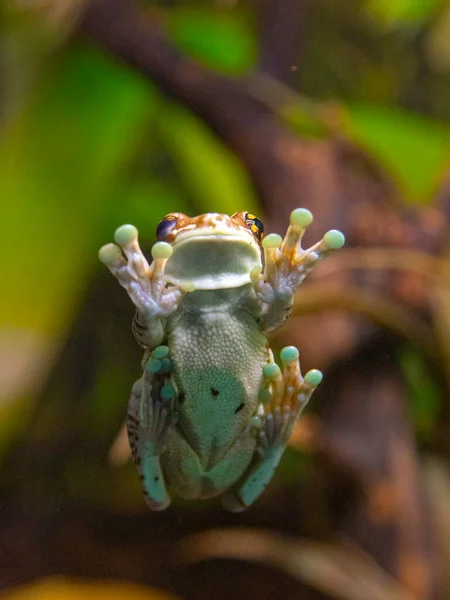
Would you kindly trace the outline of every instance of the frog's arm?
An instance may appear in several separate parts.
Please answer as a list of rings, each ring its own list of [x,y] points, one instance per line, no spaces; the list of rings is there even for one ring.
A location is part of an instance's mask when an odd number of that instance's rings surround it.
[[[234,488],[224,494],[222,500],[225,508],[234,512],[240,512],[252,504],[261,494],[271,479],[285,449],[296,422],[312,394],[322,378],[320,371],[314,370],[309,371],[303,379],[300,371],[299,356],[298,350],[292,346],[282,349],[281,358],[284,368],[283,374],[278,366],[274,363],[267,364],[263,371],[265,383],[260,396],[263,403],[260,417],[257,451],[247,472]]]
[[[171,362],[168,356],[168,347],[159,345],[151,354],[145,365],[142,377],[134,384],[128,406],[127,425],[130,446],[133,458],[141,478],[143,490],[149,506],[152,510],[162,510],[168,507],[170,503],[170,499],[167,493],[165,480],[160,466],[160,456],[165,451],[167,439],[174,427],[176,420],[176,415],[174,409],[175,390],[170,381]]]
[[[308,273],[334,250],[342,247],[345,241],[343,234],[339,231],[335,230],[328,231],[321,241],[303,251],[301,241],[306,229],[311,223],[313,219],[312,214],[307,209],[295,209],[290,216],[290,225],[283,240],[278,234],[269,234],[262,242],[264,253],[264,270],[262,274],[259,268],[252,269],[251,278],[255,292],[263,306],[262,323],[264,331],[270,331],[276,329],[284,323],[292,310],[294,299],[294,294]]]
[[[153,262],[149,265],[139,246],[137,229],[132,225],[123,225],[117,229],[114,236],[115,244],[107,244],[99,250],[99,258],[109,269],[127,291],[137,310],[133,323],[133,332],[138,342],[143,346],[150,349],[154,348],[163,341],[165,328],[166,318],[176,310],[183,295],[187,292],[193,290],[193,286],[189,284],[167,287],[164,272],[165,266],[173,251],[171,245],[164,242],[157,242],[152,248]]]

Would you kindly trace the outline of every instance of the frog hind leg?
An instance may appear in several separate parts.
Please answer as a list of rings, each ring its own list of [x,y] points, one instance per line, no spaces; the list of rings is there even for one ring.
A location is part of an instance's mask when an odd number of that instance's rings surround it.
[[[165,450],[168,436],[176,421],[174,406],[175,389],[167,381],[167,375],[164,371],[163,360],[150,357],[145,366],[143,376],[133,386],[129,402],[127,418],[127,425],[129,441],[133,459],[138,471],[149,508],[158,511],[163,510],[170,505],[170,499],[167,492],[165,479],[161,468],[160,459],[161,455]],[[164,347],[159,346],[155,352]]]
[[[262,403],[255,425],[258,429],[258,442],[254,457],[247,471],[238,483],[222,496],[222,503],[225,508],[233,512],[240,512],[246,509],[260,496],[271,479],[285,449],[296,422],[322,377],[321,371],[310,370],[303,379],[301,375],[298,350],[291,346],[283,349],[281,353],[281,358],[283,365],[283,374],[276,363],[269,363],[263,368],[264,386],[260,395]]]

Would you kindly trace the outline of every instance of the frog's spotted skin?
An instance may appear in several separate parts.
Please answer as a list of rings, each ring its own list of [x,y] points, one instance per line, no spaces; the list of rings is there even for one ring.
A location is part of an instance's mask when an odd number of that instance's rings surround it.
[[[133,387],[129,404],[127,424],[132,454],[140,475],[150,508],[161,511],[170,504],[166,484],[184,498],[196,499],[223,495],[223,506],[232,511],[244,510],[256,500],[270,480],[285,448],[296,421],[321,378],[320,372],[313,370],[302,377],[296,348],[286,347],[281,354],[283,373],[275,363],[264,333],[279,326],[288,318],[296,290],[311,269],[345,241],[340,231],[329,231],[320,242],[305,251],[301,248],[304,230],[312,221],[311,212],[298,208],[291,215],[290,226],[284,239],[274,234],[264,237],[263,225],[258,218],[244,211],[231,216],[211,213],[192,218],[180,213],[170,213],[159,225],[157,231],[158,242],[152,248],[153,263],[149,265],[139,247],[136,229],[130,225],[121,226],[115,233],[115,244],[109,244],[100,249],[99,256],[127,291],[137,309],[132,330],[145,351],[142,377]]]

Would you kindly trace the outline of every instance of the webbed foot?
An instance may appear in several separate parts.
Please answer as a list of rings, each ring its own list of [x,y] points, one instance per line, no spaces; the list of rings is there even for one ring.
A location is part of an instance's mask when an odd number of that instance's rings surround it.
[[[265,383],[259,395],[263,402],[264,410],[263,421],[264,425],[259,432],[259,440],[258,451],[263,457],[267,457],[286,447],[294,426],[308,402],[313,392],[322,380],[322,373],[314,369],[309,371],[303,378],[301,373],[299,359],[299,351],[293,346],[287,346],[281,352],[280,357],[283,364],[283,372],[274,362],[264,366],[263,373]]]
[[[293,305],[294,294],[309,272],[333,251],[342,247],[345,241],[344,235],[339,230],[329,230],[321,240],[306,250],[301,247],[301,241],[308,226],[312,223],[313,217],[310,210],[299,208],[290,213],[290,225],[283,240],[278,234],[269,234],[263,239],[262,244],[264,251],[264,273],[258,268],[253,269],[250,275],[255,292],[257,296],[266,308],[264,316],[264,328],[269,331],[279,327],[288,317]]]
[[[128,435],[133,458],[138,470],[149,507],[153,510],[162,510],[168,507],[170,503],[170,499],[167,493],[165,481],[160,464],[160,455],[164,452],[166,440],[170,428],[174,426],[177,418],[174,406],[176,391],[170,382],[171,361],[168,357],[168,350],[166,346],[160,346],[155,349],[145,365],[143,376],[133,386],[128,409],[127,422]]]
[[[168,286],[165,277],[165,266],[173,251],[171,245],[165,242],[158,242],[153,245],[152,252],[153,262],[149,265],[138,243],[138,230],[132,225],[123,225],[116,230],[114,237],[115,243],[106,244],[99,251],[99,258],[109,269],[126,290],[137,309],[139,318],[134,323],[135,333],[139,341],[139,327],[147,328],[152,320],[159,317],[167,317],[176,310],[182,297],[186,292],[193,291],[194,287],[190,283],[182,286]]]
[[[276,363],[268,363],[263,369],[264,385],[260,393],[261,409],[254,423],[257,428],[258,444],[255,458],[248,472],[237,486],[223,496],[223,504],[226,509],[236,512],[244,510],[258,498],[270,481],[286,447],[295,424],[315,389],[322,380],[322,373],[317,370],[310,370],[303,379],[301,374],[298,350],[292,346],[283,348],[280,356],[283,364],[283,373]]]

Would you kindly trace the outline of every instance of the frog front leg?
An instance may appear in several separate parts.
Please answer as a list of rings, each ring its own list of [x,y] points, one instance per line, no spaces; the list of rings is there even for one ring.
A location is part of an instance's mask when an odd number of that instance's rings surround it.
[[[292,309],[294,300],[294,294],[309,272],[333,251],[341,247],[346,240],[340,231],[334,230],[328,231],[322,240],[305,250],[301,247],[301,241],[307,227],[311,224],[313,217],[310,211],[300,208],[293,211],[290,216],[290,225],[283,240],[278,234],[270,234],[263,239],[262,244],[264,251],[264,273],[257,266],[250,274],[255,293],[262,303],[262,326],[265,331],[271,331],[282,325],[288,317]]]
[[[138,342],[146,348],[154,348],[164,340],[164,330],[166,318],[176,310],[183,295],[189,291],[193,291],[193,287],[190,283],[182,286],[167,286],[164,273],[165,266],[173,251],[172,247],[167,242],[158,242],[154,244],[151,252],[154,261],[149,265],[139,246],[137,229],[132,225],[123,225],[116,230],[114,237],[115,243],[106,244],[99,251],[99,258],[109,269],[127,291],[137,310],[133,323],[133,332]]]
[[[170,381],[171,364],[166,346],[159,346],[154,350],[145,364],[143,375],[133,386],[128,408],[127,421],[128,436],[133,459],[138,471],[147,503],[152,510],[163,510],[170,505],[170,499],[167,493],[165,480],[161,467],[160,458],[166,447],[167,439],[177,420],[174,405],[176,391]]]
[[[233,512],[239,512],[249,507],[261,494],[271,479],[285,449],[295,424],[315,389],[322,379],[322,373],[317,370],[310,370],[303,379],[301,375],[298,350],[291,346],[283,349],[280,356],[284,367],[283,374],[276,363],[269,363],[263,368],[264,384],[260,394],[261,404],[257,416],[253,419],[258,430],[257,437],[257,450],[254,458],[247,472],[238,484],[224,495],[222,499],[224,507]]]

